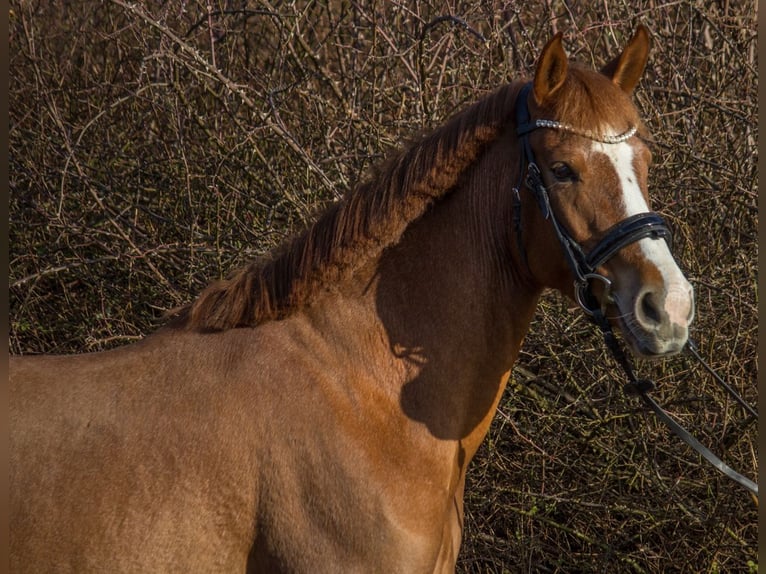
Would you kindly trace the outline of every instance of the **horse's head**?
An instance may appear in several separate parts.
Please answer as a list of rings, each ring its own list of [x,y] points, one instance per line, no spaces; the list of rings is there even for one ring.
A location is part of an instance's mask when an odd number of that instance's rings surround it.
[[[649,33],[641,26],[622,53],[598,73],[569,63],[558,34],[541,52],[533,81],[519,97],[521,115],[517,117],[522,154],[530,172],[539,167],[539,178],[527,176],[522,214],[535,220],[523,224],[528,264],[533,274],[546,286],[557,288],[575,298],[587,310],[602,309],[611,322],[617,325],[635,354],[652,358],[679,352],[685,345],[694,310],[693,291],[671,255],[669,233],[662,220],[650,209],[647,189],[648,171],[651,161],[646,130],[630,97],[645,67],[649,50]],[[563,254],[552,258],[550,253]]]

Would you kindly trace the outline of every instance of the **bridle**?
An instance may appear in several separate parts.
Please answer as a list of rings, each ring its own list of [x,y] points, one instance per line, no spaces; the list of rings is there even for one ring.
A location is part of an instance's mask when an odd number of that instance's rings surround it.
[[[663,239],[671,246],[672,235],[664,221],[656,212],[641,213],[628,217],[608,229],[598,243],[587,254],[582,247],[560,223],[551,209],[549,195],[544,184],[529,141],[529,134],[539,128],[562,129],[605,143],[617,143],[627,140],[636,133],[635,127],[617,136],[598,137],[590,132],[582,132],[562,123],[549,120],[531,121],[528,102],[532,84],[528,83],[523,87],[518,96],[516,111],[517,134],[521,144],[521,164],[520,177],[526,172],[525,184],[535,198],[544,218],[550,221],[564,252],[565,257],[574,277],[574,291],[576,300],[586,313],[592,316],[600,306],[591,291],[591,281],[598,280],[605,284],[607,295],[612,282],[596,270],[623,248],[644,238]],[[526,256],[521,237],[520,183],[514,189],[514,222],[520,251],[526,264]]]
[[[664,221],[656,212],[646,212],[630,216],[610,227],[588,254],[557,219],[551,207],[548,193],[529,141],[529,134],[536,129],[545,128],[565,131],[607,144],[624,142],[636,133],[635,126],[616,136],[600,136],[589,131],[580,130],[556,121],[544,119],[531,120],[528,102],[532,82],[523,86],[518,96],[516,106],[516,130],[521,146],[521,163],[519,182],[513,189],[513,220],[519,252],[524,265],[528,265],[522,234],[521,205],[520,191],[523,183],[532,194],[544,218],[550,222],[574,277],[574,292],[577,303],[599,328],[610,351],[625,373],[628,381],[624,388],[628,393],[638,395],[673,432],[721,472],[747,489],[757,498],[758,484],[734,470],[703,445],[676,421],[647,393],[655,387],[654,380],[637,378],[630,360],[622,348],[591,287],[594,279],[604,283],[603,300],[608,300],[612,281],[597,271],[601,266],[624,247],[645,238],[656,240],[664,239],[671,248],[672,235]],[[757,412],[751,407],[702,360],[693,341],[689,338],[688,349],[732,396],[757,420]]]

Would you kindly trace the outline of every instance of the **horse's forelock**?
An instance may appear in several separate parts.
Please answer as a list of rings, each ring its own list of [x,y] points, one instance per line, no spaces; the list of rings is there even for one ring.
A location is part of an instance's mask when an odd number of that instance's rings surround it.
[[[630,96],[623,91],[608,78],[598,72],[574,64],[570,64],[566,80],[549,105],[539,111],[541,117],[561,122],[583,131],[590,131],[602,136],[614,135],[625,132],[632,127],[637,127],[641,132],[645,131],[636,108]]]

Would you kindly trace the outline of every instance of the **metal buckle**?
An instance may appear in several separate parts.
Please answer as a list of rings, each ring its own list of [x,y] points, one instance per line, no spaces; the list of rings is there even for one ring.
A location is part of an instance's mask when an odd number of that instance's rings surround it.
[[[595,299],[590,291],[590,280],[595,279],[602,281],[605,285],[605,298],[609,297],[612,283],[611,280],[604,276],[596,273],[583,274],[583,279],[574,282],[574,288],[575,300],[588,316],[593,316],[598,307],[593,307],[588,304],[595,302]]]

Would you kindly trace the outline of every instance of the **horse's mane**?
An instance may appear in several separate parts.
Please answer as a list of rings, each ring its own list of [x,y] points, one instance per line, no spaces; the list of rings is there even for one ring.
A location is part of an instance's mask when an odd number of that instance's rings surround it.
[[[521,83],[512,83],[504,86],[483,98],[417,141],[396,152],[342,199],[332,205],[309,227],[265,261],[256,261],[236,271],[228,278],[211,284],[190,304],[175,311],[172,324],[193,330],[212,331],[254,326],[273,319],[278,319],[307,304],[326,287],[333,285],[398,241],[408,225],[420,217],[434,202],[448,194],[458,183],[461,175],[502,132],[511,122]],[[644,131],[630,97],[619,90],[603,74],[574,65],[569,68],[568,80],[561,88],[553,108],[538,110],[545,117],[585,128],[608,124],[622,131],[633,125]]]
[[[519,85],[509,84],[488,95],[414,143],[400,150],[369,174],[366,180],[328,209],[302,233],[264,262],[254,262],[236,271],[229,278],[212,283],[191,304],[177,310],[172,324],[193,330],[213,331],[252,326],[283,317],[310,301],[323,287],[334,284],[387,247],[396,244],[409,224],[423,215],[430,205],[455,187],[461,175],[510,122]]]

